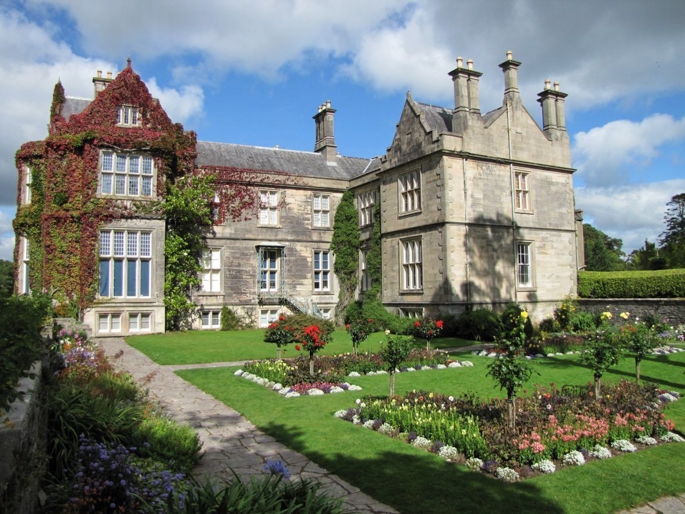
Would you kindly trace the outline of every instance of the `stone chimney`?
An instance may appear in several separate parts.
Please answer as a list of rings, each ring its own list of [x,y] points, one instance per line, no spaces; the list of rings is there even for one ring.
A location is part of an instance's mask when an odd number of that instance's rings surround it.
[[[334,137],[334,115],[336,110],[331,107],[331,101],[328,100],[320,106],[317,114],[313,117],[316,123],[316,141],[314,151],[322,154],[325,156],[327,163],[336,163],[337,148]]]
[[[566,131],[565,118],[565,98],[567,94],[560,91],[559,83],[555,81],[553,89],[549,78],[545,82],[544,90],[538,94],[538,102],[542,105],[543,123],[543,131],[550,133],[549,131]]]
[[[520,102],[520,96],[518,86],[518,68],[522,63],[513,60],[513,55],[512,51],[507,51],[507,60],[498,66],[503,69],[505,80],[505,102],[507,98],[511,100]]]
[[[94,96],[97,97],[98,93],[102,91],[114,80],[112,77],[112,72],[110,71],[107,72],[107,78],[102,77],[102,70],[97,70],[97,76],[92,78],[94,85]]]
[[[454,93],[455,105],[453,113],[453,123],[452,132],[459,133],[476,120],[480,120],[479,92],[478,87],[479,79],[482,73],[473,70],[473,61],[469,59],[466,68],[463,67],[463,57],[457,57],[457,68],[449,72],[454,84]]]

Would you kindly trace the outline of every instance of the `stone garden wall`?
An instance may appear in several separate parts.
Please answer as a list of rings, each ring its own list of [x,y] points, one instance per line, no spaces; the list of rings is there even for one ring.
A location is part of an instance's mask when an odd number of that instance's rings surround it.
[[[586,299],[578,298],[577,303],[581,309],[594,312],[601,312],[610,311],[615,317],[622,312],[629,312],[632,317],[638,317],[643,319],[648,315],[655,315],[667,319],[671,325],[685,324],[685,299]]]

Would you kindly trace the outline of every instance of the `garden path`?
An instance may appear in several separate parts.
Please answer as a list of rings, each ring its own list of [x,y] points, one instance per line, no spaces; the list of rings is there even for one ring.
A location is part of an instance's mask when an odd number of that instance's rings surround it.
[[[242,363],[220,363],[184,366],[160,366],[139,351],[127,345],[123,338],[100,339],[101,346],[109,357],[121,356],[112,360],[116,368],[130,373],[136,381],[144,381],[151,397],[159,401],[171,418],[192,427],[199,433],[205,454],[194,471],[195,476],[208,475],[216,479],[231,480],[233,476],[231,469],[242,479],[264,474],[263,467],[267,459],[283,461],[293,478],[308,478],[317,480],[331,496],[343,498],[345,508],[354,512],[378,514],[398,514],[396,510],[375,500],[350,484],[311,461],[306,457],[288,448],[262,432],[236,411],[177,376],[175,370],[196,367],[216,367]]]

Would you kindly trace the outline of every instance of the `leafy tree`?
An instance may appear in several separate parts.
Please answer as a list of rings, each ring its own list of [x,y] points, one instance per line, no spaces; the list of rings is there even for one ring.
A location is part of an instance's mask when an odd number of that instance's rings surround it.
[[[592,370],[593,374],[595,389],[595,395],[598,400],[601,394],[601,379],[604,373],[611,367],[617,364],[623,355],[624,348],[620,342],[620,337],[617,333],[615,327],[605,324],[589,335],[581,357],[581,362],[586,365]],[[607,321],[609,319],[602,317]]]
[[[334,219],[331,249],[335,256],[334,271],[338,279],[340,286],[338,307],[336,311],[337,322],[341,322],[346,308],[353,300],[358,281],[358,271],[360,240],[360,233],[358,223],[358,212],[354,204],[354,194],[348,190],[343,195],[341,202],[337,208]]]
[[[638,270],[654,270],[665,269],[667,265],[666,259],[660,255],[660,251],[657,247],[656,243],[652,243],[645,239],[645,245],[642,247],[632,252],[629,257],[629,264],[631,268]]]
[[[381,344],[380,352],[379,353],[385,363],[386,370],[390,376],[390,396],[395,396],[395,371],[408,356],[411,350],[413,340],[413,336],[407,336],[391,335],[389,329],[386,333],[387,341]]]
[[[11,296],[13,292],[14,282],[14,268],[12,262],[0,259],[0,298],[7,298]]]
[[[667,208],[664,217],[666,229],[660,236],[660,250],[667,263],[669,268],[678,268],[685,267],[685,193],[681,193],[672,197],[670,202],[667,203]]]
[[[584,245],[586,269],[589,271],[614,271],[623,270],[625,267],[622,257],[624,254],[621,249],[623,244],[621,239],[612,238],[603,232],[588,224],[583,224],[584,236]]]

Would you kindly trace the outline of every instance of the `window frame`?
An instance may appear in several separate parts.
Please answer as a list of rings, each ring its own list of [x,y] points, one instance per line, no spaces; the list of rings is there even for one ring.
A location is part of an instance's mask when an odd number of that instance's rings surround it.
[[[97,312],[97,329],[99,334],[104,333],[115,333],[117,334],[122,333],[123,329],[122,325],[123,317],[124,313],[120,312],[111,312],[107,313],[101,312]],[[105,329],[102,328],[102,320],[104,317],[107,320]],[[118,329],[113,328],[114,325],[113,321],[118,318]]]
[[[31,187],[32,183],[32,167],[26,164],[23,168],[24,173],[23,180],[23,185],[22,204],[25,205],[31,204],[32,200],[32,191]]]
[[[281,287],[280,281],[281,273],[281,264],[282,252],[280,248],[264,248],[260,256],[259,269],[259,293],[274,293],[280,291]],[[270,285],[273,281],[275,287],[271,288]],[[276,264],[273,268],[271,265],[272,261]],[[271,254],[273,253],[273,260]]]
[[[150,332],[152,331],[152,312],[128,312],[128,331],[137,333]],[[132,318],[136,318],[136,326],[134,329],[131,322]],[[143,327],[143,320],[147,318],[147,327]]]
[[[268,328],[269,325],[277,321],[279,317],[280,313],[280,309],[272,309],[266,308],[268,309],[259,309],[259,328]],[[262,320],[263,316],[267,316],[264,322]]]
[[[400,255],[402,272],[400,278],[400,288],[401,292],[410,293],[422,293],[424,285],[423,278],[423,261],[422,238],[417,238],[400,239]]]
[[[201,286],[200,293],[208,294],[215,293],[221,293],[223,289],[222,284],[222,248],[208,248],[203,250],[201,260],[202,270],[200,275],[201,281]]]
[[[532,197],[530,183],[530,172],[521,170],[514,170],[514,188],[513,192],[514,196],[514,205],[515,211],[530,213],[533,211],[532,204]]]
[[[153,295],[153,276],[154,272],[153,245],[153,232],[148,230],[117,228],[99,230],[99,268],[100,272],[98,292],[98,298],[127,299],[150,299]],[[132,247],[130,235],[135,235],[135,248]],[[105,244],[104,234],[108,234],[107,239],[107,244]],[[104,283],[103,276],[106,272],[107,277]],[[129,293],[135,288],[134,294]]]
[[[323,194],[315,193],[312,197],[312,227],[314,228],[327,229],[331,227],[330,217],[331,209],[331,196],[328,194]],[[317,198],[319,202],[319,206],[317,209]],[[317,221],[317,213],[318,215],[318,224]],[[326,205],[324,207],[324,201]]]
[[[28,238],[22,236],[20,239],[20,249],[21,253],[20,260],[21,264],[19,276],[19,294],[29,295],[31,293],[30,288],[30,243]]]
[[[397,181],[398,191],[398,209],[399,215],[405,215],[414,214],[422,211],[422,205],[421,192],[422,188],[421,177],[421,170],[415,169],[399,176]]]
[[[154,158],[148,154],[133,152],[124,152],[104,149],[100,151],[98,178],[99,184],[99,195],[108,197],[146,199],[153,199],[156,193],[155,186],[156,168]],[[124,160],[123,170],[118,169],[120,158]],[[116,191],[122,183],[123,192]],[[131,166],[135,159],[138,166]],[[135,192],[132,192],[135,183]]]
[[[221,328],[221,311],[217,309],[204,309],[200,311],[200,324],[202,330],[212,330],[216,329]],[[206,325],[205,320],[206,314],[209,323]]]
[[[117,127],[142,127],[141,110],[139,107],[127,104],[118,105],[117,114]]]
[[[314,250],[313,253],[312,267],[313,271],[312,279],[313,289],[315,293],[329,293],[331,290],[331,254],[330,250]]]
[[[360,292],[366,292],[371,288],[372,284],[372,279],[370,274],[368,270],[368,257],[369,249],[360,249]]]
[[[516,247],[515,261],[516,269],[516,285],[518,290],[531,290],[535,289],[535,273],[534,258],[534,244],[532,241],[522,240],[516,240]],[[522,271],[524,268],[527,275],[527,281],[522,281]],[[522,262],[522,257],[526,258],[527,262]],[[525,252],[521,251],[525,248]]]
[[[258,224],[261,227],[280,227],[280,202],[281,198],[279,190],[271,190],[265,189],[258,192],[258,203],[259,207]],[[265,194],[267,198],[265,202],[264,198]]]
[[[376,196],[375,191],[368,191],[370,192],[361,193],[357,196],[357,200],[359,215],[359,226],[363,227],[374,224],[374,212],[376,200]]]

